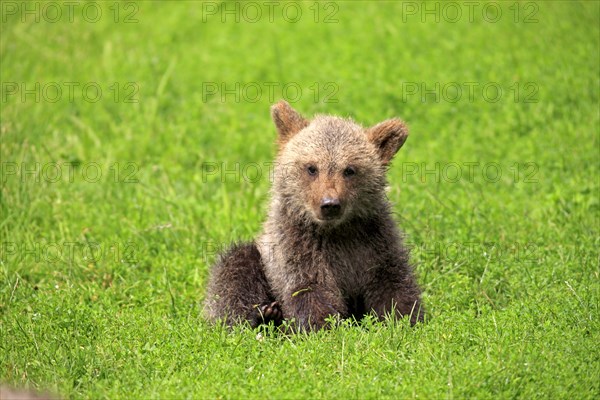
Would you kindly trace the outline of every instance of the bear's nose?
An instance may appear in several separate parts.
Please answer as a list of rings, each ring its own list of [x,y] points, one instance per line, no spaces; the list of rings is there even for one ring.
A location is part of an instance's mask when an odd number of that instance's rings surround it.
[[[339,216],[341,212],[341,207],[340,202],[338,198],[324,197],[321,202],[321,213],[324,219],[331,219],[335,218]]]

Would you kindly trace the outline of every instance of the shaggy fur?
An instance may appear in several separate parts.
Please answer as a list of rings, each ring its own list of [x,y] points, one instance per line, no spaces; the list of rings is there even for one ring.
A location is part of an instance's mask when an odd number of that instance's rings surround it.
[[[409,263],[408,251],[402,245],[401,236],[391,216],[391,208],[385,194],[387,166],[409,135],[404,123],[397,119],[388,120],[366,129],[350,120],[331,116],[317,116],[311,121],[306,120],[283,101],[272,107],[272,115],[279,134],[279,148],[268,216],[261,235],[254,243],[235,246],[221,258],[212,271],[205,306],[206,316],[210,321],[224,320],[229,325],[247,320],[252,326],[271,321],[278,325],[284,317],[300,330],[322,329],[328,316],[360,318],[370,311],[382,319],[387,313],[410,317],[412,324],[423,319],[420,291]]]

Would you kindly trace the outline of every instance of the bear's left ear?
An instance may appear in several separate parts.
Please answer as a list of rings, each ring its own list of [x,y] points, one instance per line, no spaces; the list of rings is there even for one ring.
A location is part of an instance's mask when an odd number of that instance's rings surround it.
[[[398,150],[402,147],[408,136],[408,129],[405,123],[399,119],[395,118],[381,122],[372,127],[367,129],[366,133],[368,140],[374,144],[377,149],[383,164],[387,166]]]
[[[285,101],[282,100],[271,107],[271,114],[279,135],[278,141],[281,148],[297,133],[304,128],[309,125],[309,121],[304,118]]]

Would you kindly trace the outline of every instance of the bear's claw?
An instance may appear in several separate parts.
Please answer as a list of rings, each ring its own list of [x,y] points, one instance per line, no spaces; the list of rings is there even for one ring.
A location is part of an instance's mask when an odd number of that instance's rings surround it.
[[[274,321],[275,325],[279,325],[283,319],[283,314],[280,307],[279,302],[275,301],[273,302],[267,303],[257,306],[258,313],[259,313],[263,323],[269,323],[270,321]]]

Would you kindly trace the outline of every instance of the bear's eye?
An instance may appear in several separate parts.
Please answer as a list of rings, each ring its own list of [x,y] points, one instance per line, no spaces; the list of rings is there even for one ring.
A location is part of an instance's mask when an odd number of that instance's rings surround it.
[[[352,167],[347,167],[343,172],[344,176],[348,177],[352,176],[356,174],[356,170]]]
[[[307,170],[308,174],[312,176],[316,175],[318,171],[316,167],[313,165],[309,165],[307,168]]]

